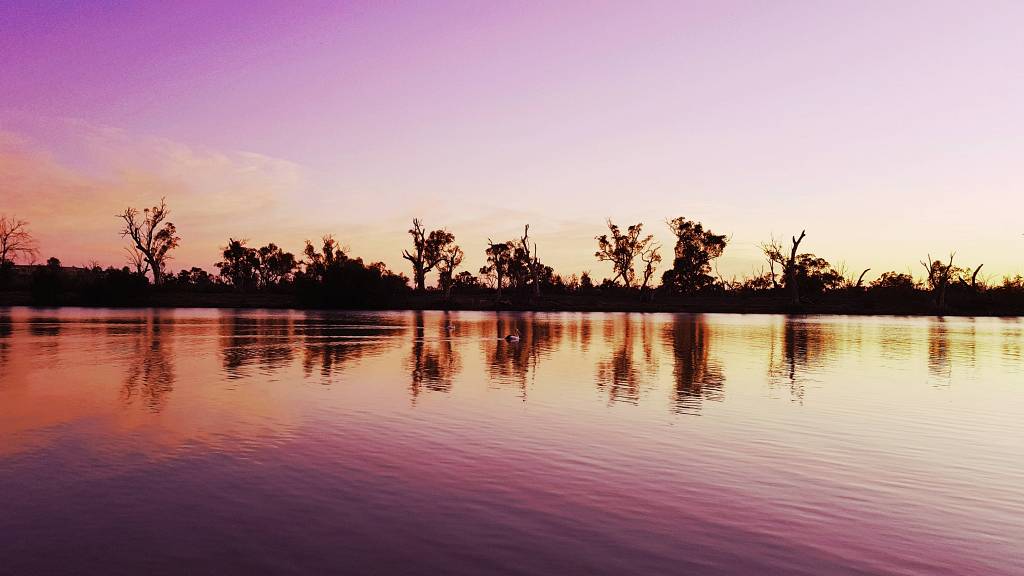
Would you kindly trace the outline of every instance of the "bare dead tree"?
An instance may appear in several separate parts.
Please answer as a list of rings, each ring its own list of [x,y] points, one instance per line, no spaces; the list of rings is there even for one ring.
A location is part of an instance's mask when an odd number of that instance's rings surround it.
[[[792,237],[792,243],[789,257],[785,265],[786,286],[790,294],[790,300],[792,305],[800,305],[800,300],[798,280],[797,252],[800,244],[807,234],[804,229],[799,237]]]
[[[173,223],[165,221],[171,213],[162,197],[160,204],[151,208],[146,208],[140,213],[137,209],[130,207],[117,217],[124,221],[124,227],[121,232],[121,236],[130,238],[134,248],[141,252],[145,260],[149,265],[155,284],[161,284],[166,262],[171,258],[169,252],[178,246],[180,239],[176,234],[176,229]]]
[[[977,291],[978,287],[977,279],[981,269],[985,264],[980,264],[974,271],[971,278],[971,288]]]
[[[858,288],[862,287],[863,283],[864,276],[872,269],[868,268],[867,268],[860,274],[854,288]]]
[[[38,256],[38,250],[36,242],[28,229],[29,222],[13,216],[0,215],[0,267],[21,259],[33,263]]]
[[[137,274],[144,275],[148,273],[150,269],[150,266],[144,255],[135,245],[124,247],[127,254],[126,259],[129,265]]]
[[[782,251],[783,249],[782,245],[773,237],[771,241],[760,245],[761,250],[764,254],[769,266],[769,271],[772,287],[776,289],[779,287],[777,278],[776,265],[784,270],[786,261]]]
[[[537,254],[537,246],[535,242],[531,253],[528,233],[530,224],[526,224],[524,228],[524,233],[520,240],[520,245],[524,255],[533,286],[532,289],[534,297],[540,297],[540,270],[541,266]]]

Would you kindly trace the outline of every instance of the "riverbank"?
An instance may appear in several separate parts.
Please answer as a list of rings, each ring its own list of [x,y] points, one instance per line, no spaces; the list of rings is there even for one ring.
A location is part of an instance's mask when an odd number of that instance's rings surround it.
[[[982,296],[952,302],[943,310],[939,310],[926,298],[919,295],[896,299],[881,299],[869,294],[826,294],[806,299],[800,306],[792,306],[785,296],[758,294],[727,294],[708,296],[687,296],[661,295],[650,301],[642,301],[633,294],[563,294],[542,296],[538,298],[512,297],[496,299],[493,294],[483,293],[455,295],[448,300],[435,291],[422,294],[411,293],[394,298],[384,305],[363,307],[359,309],[492,311],[649,312],[767,314],[901,315],[924,316],[984,316],[1011,317],[1024,316],[1024,302],[1004,302]],[[185,292],[153,292],[145,296],[117,304],[113,307],[280,309],[307,309],[292,294],[219,292],[209,293]],[[0,292],[0,306],[31,306],[36,304],[28,291]],[[109,302],[99,305],[70,293],[54,304],[58,306],[111,307]]]

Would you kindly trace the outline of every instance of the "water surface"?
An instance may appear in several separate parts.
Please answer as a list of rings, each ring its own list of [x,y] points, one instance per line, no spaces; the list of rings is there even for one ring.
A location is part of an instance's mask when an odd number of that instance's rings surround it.
[[[247,312],[208,310],[37,310],[0,308],[0,574],[274,573],[279,574],[1024,574],[1024,322],[1014,319],[926,319],[717,315]],[[499,339],[516,329],[523,335],[519,344]]]

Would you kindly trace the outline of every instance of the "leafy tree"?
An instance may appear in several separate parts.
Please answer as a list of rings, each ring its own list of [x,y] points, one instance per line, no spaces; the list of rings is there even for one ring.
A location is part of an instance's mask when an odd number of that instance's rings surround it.
[[[440,251],[437,267],[439,274],[439,287],[444,293],[446,298],[451,297],[451,291],[455,284],[454,272],[463,261],[464,254],[461,248],[452,242],[445,245]]]
[[[777,282],[773,273],[763,271],[750,276],[744,277],[742,281],[735,283],[734,289],[747,292],[757,292],[769,290],[777,287]]]
[[[515,252],[515,247],[511,242],[501,243],[495,243],[488,239],[488,247],[485,252],[487,264],[480,269],[481,274],[494,277],[496,281],[497,296],[500,298],[503,288],[503,280],[514,270]]]
[[[606,234],[596,237],[598,248],[594,256],[600,261],[607,261],[612,263],[615,276],[611,279],[613,283],[620,279],[627,288],[631,287],[635,279],[634,262],[635,258],[640,255],[653,240],[653,234],[641,238],[643,224],[639,223],[629,226],[624,233],[608,218],[607,223],[610,234]]]
[[[582,291],[589,291],[594,288],[594,284],[591,276],[588,270],[581,273],[579,280],[579,289]]]
[[[208,288],[214,285],[216,279],[203,269],[198,267],[193,267],[187,270],[181,269],[175,277],[175,281],[178,286],[185,288]]]
[[[349,258],[334,239],[329,235],[322,238],[322,249],[318,251],[312,243],[307,241],[305,249],[305,270],[295,275],[296,295],[303,304],[323,307],[352,307],[381,306],[393,301],[394,297],[408,291],[408,279],[404,275],[392,273],[381,261],[367,265],[359,258]]]
[[[946,305],[946,297],[947,289],[951,281],[964,272],[964,269],[954,266],[954,261],[955,253],[951,253],[948,264],[940,260],[932,260],[929,253],[928,260],[920,262],[927,272],[927,284],[932,291],[934,296],[934,302],[939,309],[944,309]]]
[[[725,235],[717,235],[709,230],[705,230],[700,222],[694,222],[681,216],[668,222],[668,226],[676,238],[673,267],[664,273],[662,279],[663,285],[674,291],[685,293],[697,293],[714,284],[715,278],[711,276],[712,262],[723,254],[728,241]]]
[[[281,284],[290,280],[298,265],[295,255],[284,251],[273,243],[269,243],[257,250],[257,273],[260,286],[266,288]]]
[[[796,279],[800,292],[815,294],[841,287],[844,282],[844,276],[833,267],[828,261],[813,254],[802,254],[797,257],[795,266],[797,274]]]
[[[896,291],[909,293],[914,291],[917,287],[916,280],[909,274],[890,271],[884,273],[869,285],[872,290]]]
[[[141,214],[137,209],[129,207],[119,216],[124,222],[124,226],[121,232],[121,236],[130,238],[134,249],[138,250],[149,265],[155,284],[160,284],[166,263],[170,258],[170,251],[179,245],[180,239],[177,235],[174,224],[166,220],[170,213],[163,198],[158,206],[144,209]]]
[[[247,239],[237,240],[230,238],[222,253],[223,260],[214,264],[220,271],[220,275],[229,284],[242,291],[249,290],[258,286],[258,275],[259,259],[257,250],[246,246]]]
[[[322,249],[319,253],[315,246],[307,239],[304,251],[305,259],[305,277],[316,282],[323,282],[328,271],[338,263],[344,263],[348,258],[344,251],[331,235],[325,235],[322,239]]]
[[[464,270],[453,277],[453,285],[455,288],[466,289],[470,289],[479,287],[479,279],[470,272]]]

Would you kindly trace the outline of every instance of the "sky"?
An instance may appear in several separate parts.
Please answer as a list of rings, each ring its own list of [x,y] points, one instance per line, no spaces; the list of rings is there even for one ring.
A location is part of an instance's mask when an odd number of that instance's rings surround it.
[[[918,261],[956,251],[958,264],[977,266],[994,278],[1024,272],[1024,37],[1024,2],[604,2],[599,0],[547,2],[60,2],[9,0],[0,5],[0,213],[29,219],[44,258],[55,255],[68,265],[125,263],[116,213],[166,200],[183,241],[169,267],[212,267],[229,236],[300,252],[305,240],[332,234],[355,255],[410,274],[401,254],[412,217],[453,232],[467,254],[464,267],[475,272],[483,263],[486,242],[517,238],[528,222],[541,259],[565,275],[589,270],[597,279],[613,275],[593,254],[607,217],[624,226],[640,221],[671,252],[667,219],[683,215],[732,238],[718,268],[723,277],[742,276],[762,267],[759,243],[808,231],[802,248],[871,278],[887,270],[924,272]]]

